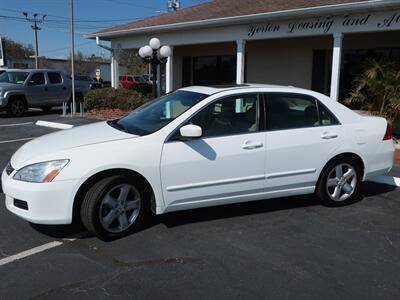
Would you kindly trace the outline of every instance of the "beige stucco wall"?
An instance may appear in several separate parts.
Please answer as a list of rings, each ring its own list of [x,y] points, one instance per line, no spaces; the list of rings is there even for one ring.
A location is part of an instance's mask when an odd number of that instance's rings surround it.
[[[311,88],[313,53],[314,49],[330,49],[332,42],[330,37],[311,37],[309,38],[275,39],[271,40],[250,41],[246,43],[247,59],[247,67],[246,65],[247,74],[246,81],[253,83],[263,83],[287,85],[291,85],[304,88]]]

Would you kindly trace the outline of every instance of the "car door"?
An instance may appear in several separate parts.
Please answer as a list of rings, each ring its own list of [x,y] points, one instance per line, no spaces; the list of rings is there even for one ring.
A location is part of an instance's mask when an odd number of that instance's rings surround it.
[[[31,74],[27,82],[27,87],[26,85],[25,91],[29,106],[40,106],[47,103],[49,99],[48,88],[47,84],[46,86],[46,81],[44,72],[36,72],[32,74]]]
[[[260,118],[261,104],[258,94],[246,94],[226,97],[215,101],[208,105],[181,126],[191,123],[201,127],[203,134],[201,138],[186,140],[180,140],[179,128],[164,144],[161,161],[161,174],[164,200],[166,205],[176,209],[190,208],[228,203],[238,201],[252,200],[264,190],[265,142],[265,134],[262,130],[264,124]],[[171,113],[175,108],[169,107],[167,112]]]
[[[266,142],[266,192],[282,190],[302,191],[312,191],[323,167],[326,162],[340,146],[344,138],[343,129],[336,117],[318,100],[308,95],[289,93],[266,93],[264,97],[266,104],[266,121],[267,125]]]
[[[65,101],[69,100],[69,92],[67,88],[66,83],[63,82],[63,78],[59,72],[47,72],[48,80],[49,84],[48,85],[48,98],[49,104],[56,105],[58,105]]]

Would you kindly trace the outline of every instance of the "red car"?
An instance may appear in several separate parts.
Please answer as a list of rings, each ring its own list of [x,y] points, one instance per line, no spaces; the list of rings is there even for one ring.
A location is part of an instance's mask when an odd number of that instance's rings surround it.
[[[137,86],[139,86],[142,82],[143,84],[143,80],[140,76],[128,75],[123,75],[119,77],[119,83],[122,88],[128,89],[132,89]]]

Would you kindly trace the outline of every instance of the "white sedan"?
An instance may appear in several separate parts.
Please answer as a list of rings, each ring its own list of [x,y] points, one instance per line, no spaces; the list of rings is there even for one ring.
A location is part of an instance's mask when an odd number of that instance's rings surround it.
[[[42,136],[22,146],[12,157],[10,162],[2,174],[2,183],[7,209],[32,223],[49,224],[68,224],[79,217],[87,229],[100,238],[109,239],[120,237],[135,230],[149,211],[159,214],[180,210],[295,195],[315,193],[322,203],[329,206],[345,205],[359,200],[360,181],[386,173],[393,167],[394,146],[390,129],[383,118],[361,116],[323,95],[312,91],[290,87],[262,85],[243,85],[219,87],[194,87],[184,88],[148,103],[121,119],[87,125]]]

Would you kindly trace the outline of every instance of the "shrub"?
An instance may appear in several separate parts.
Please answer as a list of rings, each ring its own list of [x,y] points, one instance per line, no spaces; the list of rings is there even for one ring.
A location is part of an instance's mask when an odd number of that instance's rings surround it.
[[[100,109],[118,109],[126,111],[133,110],[142,105],[150,100],[149,96],[137,92],[132,90],[122,89],[107,88],[98,89],[92,90],[85,96],[85,105],[87,110]]]
[[[389,122],[393,124],[400,119],[400,62],[393,59],[384,58],[380,60],[369,59],[364,63],[362,73],[357,76],[353,82],[353,88],[349,97],[345,100],[345,104],[352,104],[356,103],[361,104],[361,108],[367,110],[372,114],[382,116],[387,118]]]

